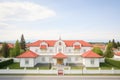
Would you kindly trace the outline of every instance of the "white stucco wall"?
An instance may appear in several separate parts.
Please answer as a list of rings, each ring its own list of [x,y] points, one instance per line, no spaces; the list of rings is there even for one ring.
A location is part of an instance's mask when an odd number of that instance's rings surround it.
[[[120,56],[114,55],[115,60],[116,59],[120,59]]]
[[[101,58],[99,59],[101,63],[104,63],[105,62],[105,58]]]
[[[53,58],[53,56],[57,54],[58,52],[59,54],[59,50],[61,47],[62,51],[60,51],[68,57],[64,60],[64,63],[82,63],[83,61],[83,60],[80,55],[81,55],[85,52],[92,49],[92,47],[89,47],[81,46],[81,44],[77,42],[73,44],[76,45],[74,44],[78,44],[82,47],[81,48],[75,51],[75,50],[73,46],[66,47],[65,43],[61,40],[58,40],[55,44],[55,45],[51,47],[47,47],[47,50],[45,51],[41,50],[40,47],[41,46],[36,47],[32,46],[34,47],[30,47],[30,50],[34,52],[39,55],[41,55],[39,57],[34,60],[33,59],[34,63],[34,64],[41,63],[54,63],[55,64],[57,62],[56,59]],[[61,42],[61,45],[59,45],[59,42]],[[89,60],[85,62],[86,63],[88,63]],[[32,60],[30,61],[32,62]]]
[[[99,67],[99,58],[83,58],[83,63],[85,67]],[[91,60],[93,59],[94,60],[94,64],[91,64]]]
[[[80,55],[89,50],[91,50],[92,47],[80,47],[82,48],[76,51],[76,49],[75,51],[73,47],[66,47],[65,45],[61,45],[61,46],[56,45],[53,47],[48,47],[46,51],[41,50],[40,47],[30,47],[30,50],[38,54],[38,55],[45,54],[52,54],[54,55],[60,52],[59,51],[60,47],[62,50],[61,52],[67,55],[68,54],[80,54]]]
[[[33,66],[37,63],[35,63],[35,58],[21,58],[20,61],[20,67],[35,67]],[[27,60],[29,61],[28,64],[25,64],[26,59]]]

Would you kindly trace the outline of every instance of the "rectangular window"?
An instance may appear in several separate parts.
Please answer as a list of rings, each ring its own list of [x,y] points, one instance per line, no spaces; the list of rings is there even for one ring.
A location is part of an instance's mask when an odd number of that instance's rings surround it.
[[[49,62],[52,62],[54,60],[51,58],[49,58]]]
[[[35,52],[38,52],[38,49],[36,49]]]
[[[50,48],[50,52],[53,52],[52,48],[51,50]]]
[[[29,60],[27,58],[25,61],[26,66],[27,65],[29,64]]]
[[[71,52],[71,49],[69,49],[68,52]]]
[[[76,57],[76,61],[79,61],[79,57]]]
[[[42,57],[42,61],[45,61],[45,57]]]
[[[84,49],[83,52],[86,52],[86,49]]]
[[[68,58],[68,61],[71,61],[71,58]]]
[[[94,59],[91,59],[91,64],[94,65]]]
[[[61,52],[62,50],[63,49],[59,48],[58,51]]]

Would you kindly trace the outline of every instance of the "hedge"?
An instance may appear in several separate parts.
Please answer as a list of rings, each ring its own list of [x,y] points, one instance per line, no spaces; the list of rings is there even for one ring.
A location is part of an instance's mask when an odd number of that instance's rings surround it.
[[[114,66],[120,68],[120,61],[109,58],[105,58],[105,62]]]
[[[0,69],[13,63],[13,59],[11,59],[4,61],[0,62]]]

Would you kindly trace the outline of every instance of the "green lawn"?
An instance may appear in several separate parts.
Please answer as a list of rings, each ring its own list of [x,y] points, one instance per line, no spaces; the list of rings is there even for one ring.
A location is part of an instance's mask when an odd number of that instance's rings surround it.
[[[111,70],[112,68],[116,69],[120,69],[120,68],[115,67],[109,64],[104,63],[100,63],[100,67],[103,71],[104,70]],[[79,69],[77,70],[82,69],[82,66],[70,65],[72,70],[74,70]],[[94,67],[96,68],[92,67],[94,68],[90,67],[88,67],[85,69],[92,70],[98,70],[99,68],[99,67]]]
[[[100,68],[96,67],[88,67],[85,69],[90,70],[98,70]]]
[[[76,70],[77,69],[82,69],[82,66],[71,66],[71,69],[75,70],[74,69]]]

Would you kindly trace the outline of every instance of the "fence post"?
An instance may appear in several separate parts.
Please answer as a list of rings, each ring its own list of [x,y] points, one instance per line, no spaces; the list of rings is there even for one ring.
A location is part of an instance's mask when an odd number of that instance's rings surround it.
[[[9,67],[7,67],[7,70],[9,70]]]
[[[24,67],[24,70],[26,70],[26,67]]]
[[[112,71],[112,74],[114,74],[114,68],[112,66],[112,70],[111,68]]]
[[[39,70],[39,67],[37,67],[37,70]]]
[[[99,66],[98,70],[99,68],[99,74],[101,74],[101,68]]]
[[[83,74],[86,74],[86,69],[87,71],[86,67],[83,67]]]

